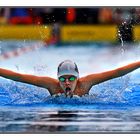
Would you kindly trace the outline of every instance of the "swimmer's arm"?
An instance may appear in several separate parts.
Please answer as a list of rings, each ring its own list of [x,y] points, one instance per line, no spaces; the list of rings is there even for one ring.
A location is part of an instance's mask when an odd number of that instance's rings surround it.
[[[2,77],[16,81],[25,83],[30,84],[37,86],[42,87],[49,89],[57,84],[57,80],[49,77],[41,77],[33,75],[24,74],[16,73],[18,72],[13,72],[13,71],[0,68],[0,76],[2,76]]]
[[[84,77],[85,81],[87,81],[90,86],[92,86],[103,82],[111,79],[123,76],[126,74],[128,74],[128,73],[133,71],[140,67],[140,60],[139,62],[135,62],[119,68],[112,70],[100,73],[88,75],[89,76]]]

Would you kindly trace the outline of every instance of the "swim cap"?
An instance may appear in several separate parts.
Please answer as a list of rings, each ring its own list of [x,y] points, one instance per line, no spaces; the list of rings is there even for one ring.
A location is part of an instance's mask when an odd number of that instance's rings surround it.
[[[59,77],[65,75],[72,75],[76,77],[79,77],[79,73],[78,68],[76,64],[70,60],[66,60],[62,62],[61,62],[58,67],[57,76]]]

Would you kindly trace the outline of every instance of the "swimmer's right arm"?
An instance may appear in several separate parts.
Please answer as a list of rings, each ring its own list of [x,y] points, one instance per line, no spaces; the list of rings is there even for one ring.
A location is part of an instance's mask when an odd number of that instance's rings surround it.
[[[116,69],[103,72],[95,74],[91,74],[83,78],[85,80],[83,81],[87,81],[85,83],[89,85],[89,87],[93,87],[92,86],[106,81],[109,80],[123,76],[139,68],[140,68],[140,61],[136,62],[134,62],[130,64],[117,68]]]
[[[2,76],[2,77],[16,81],[25,83],[30,84],[41,87],[48,89],[50,89],[57,85],[58,83],[58,81],[57,80],[50,77],[42,77],[33,75],[25,74],[21,74],[16,72],[10,71],[12,70],[8,70],[1,68],[0,69],[0,76]]]

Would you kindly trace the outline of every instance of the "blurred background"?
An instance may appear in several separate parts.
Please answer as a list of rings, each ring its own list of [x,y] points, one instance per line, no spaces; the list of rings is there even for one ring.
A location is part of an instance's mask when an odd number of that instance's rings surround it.
[[[74,7],[56,8],[52,7],[30,8],[26,8],[18,7],[14,8],[10,7],[2,7],[0,10],[0,39],[16,39],[37,40],[41,40],[47,43],[47,45],[51,44],[76,43],[102,42],[108,42],[115,43],[123,41],[126,42],[135,42],[140,40],[140,29],[139,25],[140,21],[140,8],[134,7],[124,7],[120,8],[116,7],[95,7],[83,8]]]
[[[46,75],[47,74],[56,77],[56,71],[58,64],[62,61],[66,59],[71,59],[76,62],[79,66],[81,70],[81,75],[105,70],[114,68],[121,65],[127,62],[133,61],[140,58],[139,57],[140,25],[140,7],[72,7],[0,7],[0,67],[3,67],[26,73],[42,74]],[[129,49],[129,53],[125,52]],[[88,66],[89,70],[86,70]]]
[[[23,66],[22,70],[32,65],[31,71],[37,71],[41,69],[45,69],[47,66],[53,68],[53,70],[58,68],[53,66],[56,65],[65,59],[72,59],[80,64],[82,58],[85,62],[84,67],[87,62],[93,61],[97,61],[95,67],[99,69],[98,62],[99,58],[105,63],[113,58],[116,60],[116,57],[113,56],[116,55],[117,57],[123,53],[123,59],[125,55],[124,50],[130,48],[134,48],[134,44],[138,44],[140,40],[140,7],[120,7],[122,8],[114,7],[32,7],[0,7],[0,61],[1,59],[0,67],[4,67],[20,71],[19,68]],[[110,48],[109,53],[106,52],[98,54],[95,58],[96,51],[100,50],[96,48],[106,48],[108,47]],[[137,56],[140,50],[138,49],[131,54],[131,59],[134,54]],[[35,52],[39,54],[32,55],[35,53],[28,54],[29,52]],[[16,60],[6,61],[13,58],[17,58]],[[86,59],[91,55],[92,58],[89,60]],[[28,62],[28,65],[24,65],[23,62]],[[25,58],[20,60],[20,59],[19,55]],[[89,73],[86,69],[83,73]],[[89,45],[93,50],[92,52],[89,48]],[[33,59],[29,61],[29,57],[32,57]],[[27,56],[23,56],[24,53],[29,55]],[[126,54],[126,57],[128,61],[128,54]],[[112,62],[113,65],[117,63],[116,62]],[[139,48],[139,44],[135,47]],[[53,51],[49,49],[53,47]],[[120,50],[116,52],[116,48]],[[53,60],[53,64],[49,63]],[[100,68],[100,70],[104,70],[104,68]],[[16,65],[14,69],[13,65]],[[43,71],[39,73],[43,74]],[[103,60],[108,60],[104,62]],[[34,63],[29,63],[31,61]],[[57,71],[52,71],[55,73]],[[51,76],[53,74],[50,72]]]

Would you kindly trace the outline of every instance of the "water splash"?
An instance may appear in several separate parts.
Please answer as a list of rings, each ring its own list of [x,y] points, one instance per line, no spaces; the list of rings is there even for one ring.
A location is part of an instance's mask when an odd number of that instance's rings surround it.
[[[121,33],[120,34],[120,30],[118,30],[118,36],[121,41],[121,45],[123,48],[124,44]]]
[[[80,105],[91,105],[95,106],[97,104],[123,104],[129,104],[129,102],[130,96],[128,96],[132,91],[131,87],[129,83],[129,77],[130,79],[129,75],[128,77],[119,78],[102,84],[95,86],[90,90],[89,95],[83,96],[78,98],[76,97],[72,97],[72,98],[64,96],[64,95],[57,97],[50,96],[49,92],[45,89],[40,88],[33,86],[8,80],[7,81],[6,83],[2,83],[0,86],[0,92],[2,96],[0,96],[0,105],[28,105],[28,104],[32,105],[42,103],[40,104],[50,105],[54,105],[58,106],[62,105],[67,106],[72,105],[76,107],[78,107]],[[136,99],[135,101],[133,100],[130,101],[136,103]],[[125,95],[124,93],[128,94],[127,95],[125,98],[124,94]],[[139,90],[140,92],[140,89],[136,89]]]

